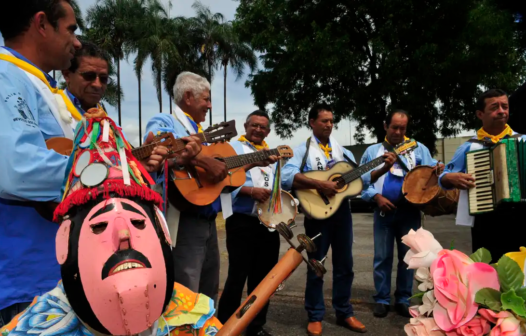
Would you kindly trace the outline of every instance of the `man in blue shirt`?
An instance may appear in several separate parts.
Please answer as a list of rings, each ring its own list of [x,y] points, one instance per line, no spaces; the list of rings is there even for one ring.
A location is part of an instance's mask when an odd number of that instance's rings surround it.
[[[232,193],[233,203],[233,215],[226,219],[226,242],[229,259],[229,265],[228,276],[218,306],[218,318],[224,325],[240,306],[243,289],[247,281],[247,294],[251,293],[274,267],[278,261],[280,244],[279,233],[273,230],[271,231],[260,222],[255,209],[255,202],[264,203],[270,198],[276,165],[265,167],[256,167],[246,172],[246,181],[244,185]],[[242,136],[236,141],[231,143],[237,154],[241,155],[269,149],[264,139],[270,134],[270,122],[269,117],[264,111],[255,111],[248,116],[245,125],[246,135]],[[268,332],[262,328],[266,321],[266,317],[269,305],[267,304],[249,325],[246,336],[270,336]]]
[[[335,214],[327,220],[316,220],[305,216],[304,225],[307,236],[312,237],[323,234],[314,240],[318,251],[309,254],[309,259],[322,260],[326,255],[330,246],[332,246],[333,266],[333,306],[336,311],[337,323],[357,332],[366,332],[365,326],[355,318],[353,308],[350,302],[352,282],[354,277],[352,249],[353,237],[352,219],[350,206],[350,202],[344,202]],[[328,181],[320,181],[306,177],[303,172],[328,169],[334,163],[340,161],[354,162],[354,155],[338,144],[335,138],[331,136],[334,124],[334,119],[331,107],[325,104],[317,104],[309,112],[309,124],[313,132],[310,138],[304,143],[294,149],[294,157],[289,160],[283,168],[282,175],[282,184],[284,189],[314,189],[328,197],[334,196],[338,190],[336,182]],[[319,277],[309,267],[307,275],[307,282],[305,296],[305,307],[307,311],[309,320],[307,331],[310,336],[322,335],[322,322],[325,312],[325,305],[323,295],[323,279]],[[366,174],[362,178],[366,186],[370,175]]]
[[[32,301],[34,296],[43,294],[55,287],[60,278],[60,270],[56,261],[54,244],[58,226],[40,216],[36,209],[37,204],[49,202],[59,202],[60,192],[68,158],[46,148],[45,140],[54,137],[63,137],[66,131],[73,135],[73,128],[60,118],[50,87],[56,87],[56,83],[47,73],[51,71],[68,68],[75,52],[81,46],[74,33],[77,27],[74,13],[69,0],[28,0],[3,2],[0,14],[0,31],[5,41],[5,47],[0,48],[0,155],[0,170],[2,174],[0,181],[0,235],[2,239],[0,253],[0,325],[9,321]]]
[[[374,317],[387,317],[390,305],[391,279],[395,240],[398,248],[398,265],[395,298],[395,308],[400,315],[410,317],[408,310],[409,302],[412,293],[414,270],[409,270],[403,260],[409,248],[401,242],[402,236],[406,235],[411,229],[416,231],[421,225],[421,211],[406,201],[402,193],[402,188],[404,177],[410,170],[419,165],[428,165],[433,166],[437,165],[437,160],[433,159],[427,147],[418,142],[418,146],[413,152],[398,156],[401,161],[397,161],[397,156],[392,152],[393,148],[407,139],[406,134],[409,117],[404,110],[395,110],[389,114],[385,122],[386,138],[385,142],[368,147],[361,159],[361,166],[381,156],[386,158],[383,164],[371,172],[371,184],[362,193],[362,198],[366,201],[378,203],[374,213],[374,271],[373,275],[376,292],[373,299],[377,302],[374,311]]]
[[[526,244],[523,234],[513,234],[518,230],[517,219],[523,217],[523,211],[517,207],[513,207],[506,209],[498,208],[494,211],[474,216],[469,215],[467,190],[475,186],[476,182],[473,176],[466,173],[466,152],[491,147],[502,139],[513,137],[521,137],[526,140],[526,136],[518,134],[511,129],[507,123],[509,116],[509,109],[508,96],[504,91],[497,89],[491,89],[479,96],[476,105],[476,117],[482,121],[482,127],[477,131],[477,135],[459,147],[439,178],[440,185],[446,190],[456,188],[461,190],[457,210],[456,225],[471,226],[473,252],[483,247],[489,250],[492,256],[493,263],[497,262],[503,254],[513,251],[519,251],[520,247]]]

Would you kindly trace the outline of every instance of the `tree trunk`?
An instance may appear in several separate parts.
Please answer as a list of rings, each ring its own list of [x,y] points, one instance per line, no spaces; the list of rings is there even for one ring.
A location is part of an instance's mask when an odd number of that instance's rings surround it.
[[[118,85],[117,90],[118,98],[117,96],[118,102],[118,114],[119,126],[121,126],[122,128],[121,115],[121,94],[120,89],[121,91],[120,78],[120,61],[121,60],[117,59],[117,75]]]
[[[143,145],[142,144],[142,108],[141,89],[141,77],[139,74],[138,79],[138,90],[139,108],[139,146]]]
[[[159,87],[159,94],[158,92],[159,97],[160,113],[162,113],[162,89],[161,78],[160,71],[157,79]]]
[[[226,89],[227,85],[227,72],[228,62],[226,62],[226,64],[224,66],[224,119],[225,123],[227,119],[227,93]]]
[[[209,74],[210,92],[210,99],[211,105],[210,110],[209,114],[210,113],[209,117],[210,119],[210,126],[214,125],[212,123],[212,76],[211,71],[212,65],[210,61],[208,62],[209,70]]]

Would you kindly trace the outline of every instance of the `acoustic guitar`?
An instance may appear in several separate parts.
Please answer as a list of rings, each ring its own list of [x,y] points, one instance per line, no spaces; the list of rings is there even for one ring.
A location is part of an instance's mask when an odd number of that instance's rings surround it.
[[[315,219],[321,220],[329,218],[335,214],[345,199],[359,195],[362,191],[363,187],[362,175],[382,164],[385,159],[381,156],[365,164],[355,168],[349,163],[344,161],[336,163],[333,167],[328,170],[322,171],[313,171],[305,172],[304,175],[309,178],[321,181],[330,181],[337,182],[338,191],[336,195],[331,198],[319,193],[314,189],[299,189],[294,191],[300,203],[303,212]],[[410,139],[396,146],[394,150],[397,155],[401,155],[409,153],[418,147],[417,141]]]
[[[156,146],[161,145],[176,153],[185,149],[186,143],[183,139],[175,139],[172,133],[168,132],[164,132],[154,137],[151,143],[132,149],[132,155],[139,161],[149,157]],[[211,126],[202,133],[191,135],[198,137],[201,142],[213,143],[227,141],[238,135],[235,126],[235,120],[229,121]],[[53,150],[60,154],[68,156],[71,155],[73,148],[73,141],[70,139],[62,137],[55,137],[47,140],[46,145],[48,149]]]
[[[259,151],[248,154],[237,155],[232,146],[227,143],[219,143],[209,146],[204,146],[201,151],[204,155],[213,157],[226,163],[229,172],[227,177],[222,181],[216,184],[210,183],[206,176],[205,170],[200,167],[186,167],[186,169],[173,169],[174,182],[179,192],[185,200],[194,205],[203,206],[211,204],[219,197],[222,192],[230,192],[242,186],[246,180],[246,173],[242,166],[262,161],[273,155],[289,158],[293,156],[293,150],[288,146],[279,146],[275,149],[264,151]]]

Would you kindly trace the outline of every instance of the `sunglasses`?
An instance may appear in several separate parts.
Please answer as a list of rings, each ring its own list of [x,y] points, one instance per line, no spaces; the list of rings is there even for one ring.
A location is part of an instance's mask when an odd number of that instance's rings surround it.
[[[109,79],[109,76],[104,74],[99,74],[95,72],[91,71],[87,72],[78,73],[83,77],[84,80],[92,82],[96,80],[97,76],[102,84],[107,84]]]

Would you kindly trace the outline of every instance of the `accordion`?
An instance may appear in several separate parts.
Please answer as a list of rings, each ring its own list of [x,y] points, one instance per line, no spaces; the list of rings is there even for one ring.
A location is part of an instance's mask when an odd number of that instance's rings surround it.
[[[469,204],[469,211],[470,215],[476,215],[494,211],[499,208],[509,206],[516,206],[522,203],[526,204],[526,141],[519,138],[508,138],[501,141],[491,148],[469,151],[466,155],[466,173],[471,174],[475,179],[476,187],[468,190]]]

